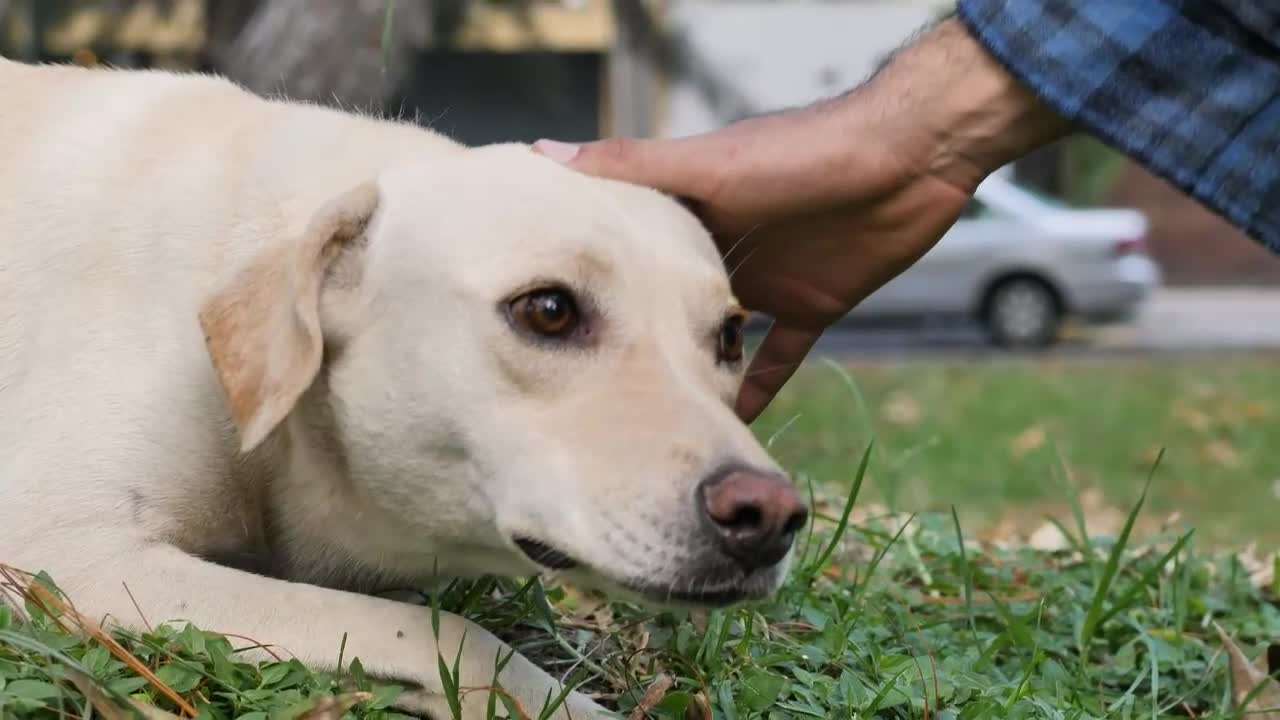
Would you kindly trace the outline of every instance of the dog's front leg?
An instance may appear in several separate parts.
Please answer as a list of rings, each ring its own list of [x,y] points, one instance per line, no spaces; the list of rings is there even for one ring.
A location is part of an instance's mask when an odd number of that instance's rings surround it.
[[[333,670],[337,665],[342,637],[346,634],[345,659],[358,657],[369,675],[409,685],[416,690],[406,695],[406,710],[445,720],[452,717],[442,689],[437,652],[443,655],[450,668],[466,636],[458,663],[464,720],[485,717],[497,657],[506,658],[513,649],[479,626],[453,614],[441,613],[438,639],[433,632],[430,609],[399,602],[259,576],[203,561],[164,544],[122,548],[108,557],[90,556],[25,559],[43,562],[38,569],[47,570],[83,613],[138,630],[147,622],[188,621],[205,630],[235,633],[287,650],[311,668]],[[536,717],[549,695],[558,697],[563,685],[521,655],[515,654],[498,677],[500,687]],[[554,716],[557,720],[605,718],[611,716],[587,697],[574,693]]]

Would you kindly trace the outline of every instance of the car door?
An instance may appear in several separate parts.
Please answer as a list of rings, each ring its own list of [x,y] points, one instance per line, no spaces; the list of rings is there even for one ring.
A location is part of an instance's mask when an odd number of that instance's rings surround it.
[[[966,208],[962,216],[933,248],[911,267],[867,298],[850,315],[855,318],[875,318],[964,315],[973,312],[972,301],[978,285],[998,256],[998,249],[1009,233],[1003,226],[1009,222],[987,210],[975,199]]]

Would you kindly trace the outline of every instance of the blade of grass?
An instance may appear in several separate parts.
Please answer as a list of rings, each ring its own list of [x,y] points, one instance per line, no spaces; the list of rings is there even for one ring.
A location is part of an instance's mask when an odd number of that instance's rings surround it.
[[[853,594],[853,604],[856,605],[862,598],[870,584],[871,579],[885,556],[902,535],[905,530],[914,520],[916,516],[914,512],[901,526],[891,539],[872,560],[865,575],[858,579]]]
[[[842,365],[829,357],[824,357],[820,360],[836,373],[854,398],[858,413],[865,427],[873,442],[880,442],[879,434],[872,414],[859,385]],[[880,484],[879,491],[887,507],[896,511],[896,487],[891,483],[887,483],[887,475]]]
[[[907,693],[897,688],[897,682],[907,671],[911,669],[910,666],[904,666],[898,673],[885,682],[872,700],[870,707],[865,711],[868,717],[872,716],[878,711],[881,704],[891,691],[896,690],[909,699],[911,698]]]
[[[861,458],[854,480],[853,486],[848,496],[836,529],[832,537],[818,557],[809,567],[806,573],[811,579],[821,572],[822,568],[834,552],[847,529],[851,512],[862,487],[871,454],[875,441],[869,442]]]
[[[390,54],[392,42],[393,23],[393,19],[395,7],[395,0],[387,0],[385,10],[383,29],[381,38],[382,72],[385,74],[390,62]]]
[[[545,703],[542,710],[539,715],[539,720],[546,720],[551,717],[553,713],[563,705],[569,694],[577,687],[566,682],[560,693],[554,699],[550,699],[550,688],[548,692],[549,703]]]
[[[1151,714],[1152,720],[1158,720],[1159,716],[1159,675],[1158,659],[1159,655],[1150,637],[1148,636],[1142,636],[1145,644],[1147,645],[1150,665],[1150,672],[1151,682],[1150,687],[1151,709]]]
[[[1131,607],[1138,596],[1146,586],[1152,583],[1167,563],[1177,555],[1190,539],[1194,532],[1193,530],[1183,535],[1165,554],[1143,573],[1139,580],[1126,590],[1099,619],[1098,626],[1104,624],[1119,613]]]
[[[854,397],[859,414],[865,425],[867,431],[873,438],[877,436],[875,425],[864,396],[858,385],[844,367],[829,357],[824,357],[820,360],[838,375]]]
[[[1001,599],[988,591],[988,596],[991,600],[1000,618],[1005,623],[1005,631],[1016,644],[1034,650],[1037,644],[1033,633],[1022,618],[1018,617]]]
[[[1138,500],[1127,516],[1126,521],[1109,554],[1101,576],[1098,580],[1081,630],[1080,649],[1081,661],[1087,660],[1088,649],[1103,616],[1103,607],[1111,585],[1119,569],[1121,559],[1126,548],[1137,516],[1143,506],[1156,471],[1164,454],[1162,447],[1150,470]]]
[[[780,428],[770,435],[765,444],[766,450],[770,450],[777,439],[795,422],[802,416],[798,412],[785,422]]]
[[[1095,582],[1097,578],[1097,559],[1094,552],[1094,547],[1088,532],[1083,509],[1080,499],[1078,489],[1071,484],[1066,464],[1056,443],[1051,437],[1048,441],[1055,460],[1054,471],[1050,473],[1063,490],[1068,498],[1072,513],[1079,535],[1078,541],[1059,524],[1059,528],[1067,539],[1083,553],[1086,562],[1094,572]]]
[[[805,473],[802,477],[804,478],[808,499],[808,505],[810,513],[810,519],[803,544],[799,556],[801,558],[808,558],[812,547],[817,525],[816,520],[818,518],[816,494],[814,483],[812,477]]]
[[[970,629],[975,645],[979,642],[977,630],[976,618],[974,613],[972,601],[973,587],[973,568],[968,561],[964,538],[954,503],[951,507],[951,513],[956,534],[963,575],[963,589],[966,612]]]
[[[1175,570],[1176,578],[1174,585],[1175,596],[1174,601],[1174,627],[1179,637],[1183,637],[1190,610],[1191,583],[1194,565],[1194,543],[1188,542],[1186,549],[1185,557],[1178,558],[1178,564]]]
[[[1032,673],[1043,660],[1044,656],[1043,652],[1037,648],[1033,652],[1031,660],[1029,661],[1019,682],[1010,693],[1004,704],[1004,710],[1008,713],[1016,702],[1020,699],[1027,690]]]

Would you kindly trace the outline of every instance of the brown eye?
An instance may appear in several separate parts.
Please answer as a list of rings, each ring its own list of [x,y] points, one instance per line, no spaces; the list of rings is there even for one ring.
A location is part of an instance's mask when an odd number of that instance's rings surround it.
[[[733,364],[742,360],[745,340],[744,329],[744,318],[738,314],[726,319],[720,329],[718,339],[718,360],[724,363]]]
[[[547,289],[532,292],[515,299],[510,306],[512,318],[520,328],[546,338],[561,339],[571,336],[580,324],[580,316],[576,303],[567,291],[556,289]]]

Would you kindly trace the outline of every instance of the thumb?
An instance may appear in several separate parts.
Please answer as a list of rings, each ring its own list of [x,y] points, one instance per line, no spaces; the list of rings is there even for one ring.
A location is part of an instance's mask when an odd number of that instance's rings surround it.
[[[617,137],[580,144],[571,144],[550,140],[539,140],[532,145],[533,151],[587,174],[653,187],[677,195],[698,197],[700,188],[697,153],[683,139],[634,139]]]

